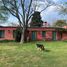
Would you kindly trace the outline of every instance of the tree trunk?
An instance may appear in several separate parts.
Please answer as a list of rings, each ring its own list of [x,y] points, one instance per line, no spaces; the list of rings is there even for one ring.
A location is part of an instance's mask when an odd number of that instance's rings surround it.
[[[27,28],[25,27],[23,27],[22,30],[20,43],[24,43],[27,42]]]
[[[21,37],[20,43],[24,43],[24,36],[25,28],[23,26],[22,30]]]

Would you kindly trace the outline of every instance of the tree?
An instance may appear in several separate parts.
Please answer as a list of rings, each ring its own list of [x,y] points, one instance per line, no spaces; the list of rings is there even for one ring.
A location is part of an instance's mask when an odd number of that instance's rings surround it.
[[[63,3],[58,5],[59,10],[59,14],[66,15],[67,15],[67,2],[65,2]]]
[[[66,20],[58,20],[52,25],[55,27],[62,27],[66,25],[67,25]]]
[[[34,12],[31,23],[30,22],[30,27],[41,27],[43,25],[43,21],[41,19],[40,12],[36,11],[37,12]]]
[[[24,0],[2,0],[3,3],[5,8],[15,17],[18,19],[20,27],[22,28],[21,43],[22,41],[25,42],[24,39],[25,41],[25,36],[28,25],[28,22],[32,15],[33,11],[32,6],[32,1],[34,0],[28,0],[30,1]],[[28,2],[28,3],[27,4],[27,2]]]
[[[19,24],[22,29],[21,42],[25,42],[26,39],[28,39],[26,37],[27,28],[28,28],[28,23],[30,20],[34,12],[34,14],[37,8],[37,6],[38,6],[39,9],[40,5],[37,5],[39,3],[40,0],[2,0],[4,6],[13,16],[16,17],[18,20],[19,21]],[[47,6],[43,9],[40,11],[41,13],[43,11],[50,6],[53,5],[53,2],[51,3],[51,1],[47,0],[43,1],[46,2]],[[36,5],[33,5],[34,2]],[[38,1],[38,2],[37,1]],[[36,2],[37,2],[37,3]]]
[[[2,22],[3,20],[3,22],[7,20],[8,18],[8,12],[4,7],[2,1],[0,1],[0,22]]]

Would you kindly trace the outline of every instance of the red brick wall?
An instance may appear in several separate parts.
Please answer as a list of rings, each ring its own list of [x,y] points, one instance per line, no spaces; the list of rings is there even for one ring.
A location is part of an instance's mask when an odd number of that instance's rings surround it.
[[[67,40],[67,32],[64,32],[62,35],[62,40]]]
[[[62,40],[62,37],[61,32],[57,32],[57,37],[56,35],[57,40]]]
[[[52,40],[52,31],[46,31],[46,38],[44,39],[48,40]]]
[[[30,35],[30,39],[31,41],[31,36],[32,32],[31,34],[32,31],[36,31],[37,39],[38,40],[44,40],[42,39],[48,40],[52,40],[52,32],[55,31],[56,31],[56,40],[67,40],[67,33],[63,32],[62,36],[61,37],[61,32],[59,31],[54,30],[56,29],[50,28],[28,28],[28,29],[30,33],[29,37]],[[42,31],[46,31],[46,35],[44,39],[42,36]]]
[[[36,36],[37,40],[52,40],[52,31],[55,31],[55,29],[47,28],[48,27],[44,28],[28,28],[28,29],[30,33],[29,37],[30,37],[31,40],[31,36],[32,32],[31,34],[32,31],[36,31],[37,38]],[[44,37],[42,37],[42,31],[45,31],[46,32],[46,36]]]
[[[13,30],[16,30],[16,28],[10,27],[2,27],[4,28],[0,28],[0,30],[4,30],[4,38],[0,38],[0,40],[14,40],[13,35]]]
[[[6,30],[5,33],[5,39],[9,40],[13,40],[14,39],[13,36],[13,30]]]
[[[28,28],[29,31],[55,31],[55,29],[46,27],[41,27],[43,28]]]
[[[39,31],[37,33],[37,40],[42,40],[42,33],[43,32]]]

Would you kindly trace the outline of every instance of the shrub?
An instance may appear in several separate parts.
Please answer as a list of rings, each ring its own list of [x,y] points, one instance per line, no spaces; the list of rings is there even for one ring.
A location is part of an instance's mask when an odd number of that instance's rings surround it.
[[[19,27],[16,29],[15,36],[16,34],[15,39],[16,42],[20,42],[21,38],[22,29],[23,28]]]

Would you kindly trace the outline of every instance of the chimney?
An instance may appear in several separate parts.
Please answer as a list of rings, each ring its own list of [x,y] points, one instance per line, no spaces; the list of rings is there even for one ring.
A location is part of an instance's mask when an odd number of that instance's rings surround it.
[[[43,27],[48,27],[48,26],[47,22],[43,22]]]
[[[64,29],[67,29],[67,26],[63,26]]]

